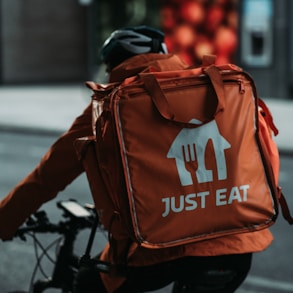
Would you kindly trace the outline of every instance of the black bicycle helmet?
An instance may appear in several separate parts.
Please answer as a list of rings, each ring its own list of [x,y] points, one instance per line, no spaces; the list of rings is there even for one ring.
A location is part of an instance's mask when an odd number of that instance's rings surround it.
[[[106,64],[110,70],[118,65],[125,60],[131,57],[139,54],[150,53],[159,53],[166,54],[167,50],[166,46],[164,42],[164,33],[159,30],[146,26],[137,26],[133,27],[128,27],[116,30],[108,37],[101,48],[100,57],[101,62]]]

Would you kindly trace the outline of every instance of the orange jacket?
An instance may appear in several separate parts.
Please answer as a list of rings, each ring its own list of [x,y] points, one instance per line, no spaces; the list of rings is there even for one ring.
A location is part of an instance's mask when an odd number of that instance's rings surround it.
[[[12,237],[19,226],[24,222],[27,217],[38,209],[41,205],[57,196],[58,192],[62,190],[84,171],[83,167],[76,154],[74,143],[77,138],[88,136],[92,136],[92,117],[91,104],[84,111],[73,123],[70,129],[60,137],[48,151],[34,170],[25,178],[5,197],[0,201],[0,239],[8,239]],[[268,229],[265,230],[221,237],[214,239],[181,246],[164,249],[151,250],[132,244],[129,251],[128,260],[128,264],[136,266],[152,264],[185,256],[209,256],[256,252],[261,251],[267,248],[273,239],[272,235]],[[175,55],[144,54],[136,56],[127,60],[112,71],[110,78],[110,82],[121,82],[126,78],[134,75],[148,68],[154,68],[158,70],[178,70],[188,67]],[[112,254],[108,245],[104,250],[102,254],[102,260],[111,260]],[[119,251],[125,245],[128,240],[126,238],[117,240],[117,250]],[[278,166],[278,152],[276,147],[272,152],[273,160]],[[267,128],[265,120],[260,115],[260,120],[262,127]],[[266,131],[266,135],[271,136],[270,131]],[[275,173],[277,183],[278,172]],[[107,278],[103,279],[107,283]]]
[[[59,191],[61,191],[77,177],[83,172],[83,165],[78,161],[73,143],[78,137],[89,135],[91,134],[91,105],[89,105],[80,116],[76,118],[70,129],[59,138],[50,148],[33,171],[29,174],[12,189],[0,202],[0,239],[10,239],[15,233],[18,227],[33,213],[44,203],[56,197]]]
[[[84,171],[82,164],[78,159],[74,145],[75,140],[78,138],[92,135],[92,112],[90,103],[79,117],[77,117],[67,132],[62,135],[50,148],[33,171],[14,187],[0,202],[0,239],[10,239],[15,233],[18,227],[33,213],[40,208],[42,204],[56,197],[60,191],[64,190],[68,185]],[[173,70],[181,69],[187,65],[179,61],[178,63],[178,57],[170,55],[147,54],[145,55],[139,55],[131,58],[132,62],[126,62],[125,66],[122,64],[112,71],[110,77],[110,82],[121,82],[126,78],[134,75],[142,71],[146,68],[151,67],[163,70],[170,70],[173,65]],[[173,59],[177,62],[165,62],[162,66],[159,60],[165,59]]]

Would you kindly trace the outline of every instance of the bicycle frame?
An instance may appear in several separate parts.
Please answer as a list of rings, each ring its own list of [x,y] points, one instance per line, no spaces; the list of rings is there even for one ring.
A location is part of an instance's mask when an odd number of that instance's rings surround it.
[[[31,232],[35,233],[58,233],[63,236],[62,243],[58,245],[58,251],[56,256],[56,260],[51,277],[43,280],[32,281],[30,293],[41,293],[50,288],[61,289],[61,293],[71,293],[73,290],[74,279],[79,267],[80,257],[74,254],[74,246],[77,236],[80,231],[93,226],[96,228],[98,221],[97,216],[92,205],[87,205],[86,207],[89,212],[88,216],[84,215],[81,217],[73,214],[72,211],[66,210],[58,201],[57,206],[63,210],[65,221],[61,221],[57,224],[51,223],[48,218],[46,212],[42,211],[37,212],[33,216],[29,218],[25,225],[19,229],[16,235],[25,241],[25,236],[26,234],[30,235]],[[86,251],[88,254],[91,247],[90,240]],[[46,254],[47,249],[42,248],[43,250],[43,254]],[[39,266],[38,258],[36,268],[40,267]],[[35,237],[33,241],[37,241]]]
[[[33,288],[32,293],[42,293],[45,289],[50,288],[58,288],[62,289],[62,293],[68,293],[72,292],[73,288],[73,283],[76,272],[77,273],[79,261],[79,257],[73,254],[73,244],[75,240],[77,235],[76,231],[68,231],[64,235],[64,239],[62,244],[60,245],[58,254],[57,255],[57,260],[53,272],[51,279],[43,280],[39,280],[34,284]]]

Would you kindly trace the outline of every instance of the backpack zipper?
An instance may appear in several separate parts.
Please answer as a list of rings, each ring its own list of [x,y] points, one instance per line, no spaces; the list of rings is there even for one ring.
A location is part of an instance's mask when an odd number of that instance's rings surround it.
[[[245,86],[243,80],[239,78],[237,81],[239,85],[239,90],[240,94],[244,94],[245,92]]]
[[[127,92],[126,96],[129,98],[129,96],[134,97],[141,94],[143,91],[144,93],[143,83],[138,84],[130,85],[120,88],[122,92],[122,94],[127,87]],[[242,78],[238,78],[236,79],[224,79],[223,82],[224,85],[229,83],[234,84],[236,84],[235,83],[239,85],[239,93],[244,95],[245,91],[245,82]],[[164,80],[161,85],[162,90],[167,92],[170,90],[181,88],[182,89],[186,87],[190,87],[192,83],[188,84],[180,85],[176,85],[176,81],[172,85],[164,86]],[[207,85],[209,82],[202,81],[204,82],[196,84],[195,83],[194,88],[199,87]],[[133,93],[131,93],[131,88],[134,88]],[[139,91],[138,89],[141,85],[141,89]],[[121,97],[123,97],[123,93],[122,95],[118,94]]]

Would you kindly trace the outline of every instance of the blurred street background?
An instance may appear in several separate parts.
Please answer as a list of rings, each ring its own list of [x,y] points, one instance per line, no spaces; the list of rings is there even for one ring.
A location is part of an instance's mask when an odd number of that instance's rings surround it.
[[[292,19],[293,1],[287,0],[97,0],[0,0],[0,198],[4,197],[38,162],[42,156],[59,135],[69,127],[75,117],[81,113],[90,100],[91,92],[83,85],[86,80],[105,82],[107,77],[97,58],[99,48],[105,39],[113,30],[124,26],[146,24],[162,29],[166,35],[166,41],[169,51],[179,54],[188,64],[200,65],[203,54],[217,54],[217,64],[230,62],[238,65],[251,74],[255,81],[259,94],[270,108],[280,132],[276,139],[281,155],[280,183],[287,198],[289,207],[293,212],[293,129],[293,23]],[[236,293],[272,293],[293,292],[293,230],[281,216],[272,228],[275,239],[267,251],[255,255],[251,272],[243,285]],[[0,293],[16,290],[28,290],[35,263],[34,247],[30,238],[25,242],[17,239],[12,242],[0,242]],[[82,175],[54,200],[43,207],[54,221],[60,221],[61,213],[56,207],[56,202],[61,199],[75,198],[82,204],[92,202],[86,178]],[[83,255],[89,231],[84,231],[79,237],[76,246],[77,253]],[[107,240],[106,236],[100,235],[96,239],[95,250],[101,249]],[[46,235],[39,238],[46,243],[54,240],[55,235]],[[44,262],[45,271],[50,274],[51,264]],[[166,293],[172,290],[168,287],[156,292]],[[48,293],[58,292],[49,289]]]

